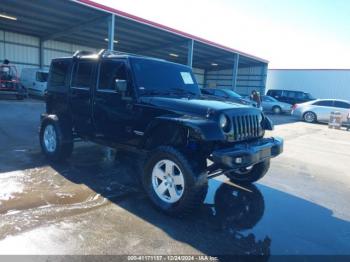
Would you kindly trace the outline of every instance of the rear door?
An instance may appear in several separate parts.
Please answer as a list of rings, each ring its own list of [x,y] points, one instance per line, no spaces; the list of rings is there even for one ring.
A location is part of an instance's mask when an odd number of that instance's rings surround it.
[[[312,109],[317,116],[317,120],[321,122],[328,122],[332,111],[336,111],[334,105],[334,100],[321,100],[319,101],[318,101],[313,104],[314,106]]]
[[[350,112],[350,103],[343,101],[339,101],[335,100],[334,103],[334,107],[335,105],[336,111],[337,111],[341,112],[342,116],[342,120],[343,122],[347,121],[347,117]]]
[[[93,85],[95,82],[95,75],[96,61],[86,60],[79,60],[73,63],[73,67],[70,90],[70,104],[72,112],[73,120],[75,128],[80,134],[84,135],[88,135],[93,132],[92,115],[92,107],[91,92]]]

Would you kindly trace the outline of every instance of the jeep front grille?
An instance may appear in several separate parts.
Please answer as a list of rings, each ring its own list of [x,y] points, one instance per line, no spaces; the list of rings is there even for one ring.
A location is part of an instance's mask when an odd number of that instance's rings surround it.
[[[233,116],[232,119],[234,135],[234,140],[236,141],[240,141],[259,137],[262,128],[259,122],[259,116],[257,115],[242,115],[238,116]]]

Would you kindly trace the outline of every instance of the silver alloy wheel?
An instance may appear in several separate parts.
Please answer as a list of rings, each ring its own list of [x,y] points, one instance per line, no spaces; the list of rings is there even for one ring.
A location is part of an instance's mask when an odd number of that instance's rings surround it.
[[[312,112],[306,112],[304,116],[304,120],[309,123],[311,123],[315,121],[315,114]]]
[[[57,138],[55,129],[53,125],[50,124],[45,127],[45,128],[43,136],[44,144],[47,151],[51,153],[55,151],[56,149],[57,143],[56,138]]]
[[[153,190],[162,201],[169,203],[174,203],[178,201],[182,197],[184,190],[185,184],[184,177],[180,168],[171,160],[164,159],[156,163],[152,171],[152,182]]]
[[[275,106],[273,109],[274,114],[280,114],[281,112],[281,108],[279,106]]]

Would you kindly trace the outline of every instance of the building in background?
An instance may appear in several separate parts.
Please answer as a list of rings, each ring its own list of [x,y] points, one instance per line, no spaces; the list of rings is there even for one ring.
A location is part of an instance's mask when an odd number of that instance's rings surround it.
[[[296,90],[310,93],[317,98],[332,98],[350,100],[350,69],[269,69],[268,73],[266,86],[266,90],[273,89]]]

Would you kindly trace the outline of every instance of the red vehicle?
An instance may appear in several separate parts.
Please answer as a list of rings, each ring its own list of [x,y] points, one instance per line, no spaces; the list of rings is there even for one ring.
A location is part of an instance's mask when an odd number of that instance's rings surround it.
[[[1,64],[0,67],[0,94],[12,95],[16,95],[17,99],[21,100],[22,99],[27,96],[27,93],[25,88],[20,83],[16,67],[14,65],[6,64]]]

